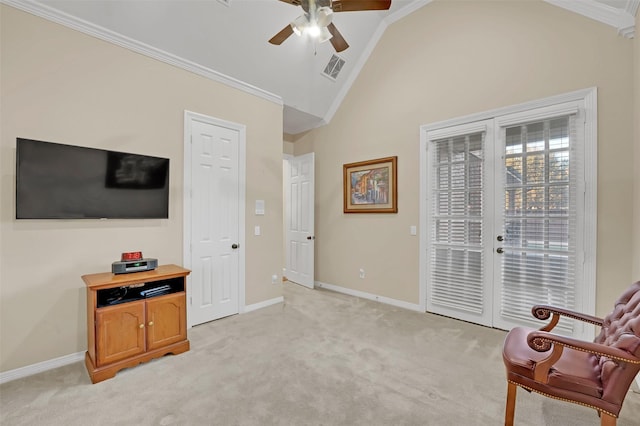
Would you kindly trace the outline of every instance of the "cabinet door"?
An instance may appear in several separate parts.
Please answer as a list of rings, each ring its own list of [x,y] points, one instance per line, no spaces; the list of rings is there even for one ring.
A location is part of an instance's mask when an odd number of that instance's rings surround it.
[[[96,310],[96,342],[97,366],[102,366],[145,352],[144,306],[144,302],[140,301],[102,308]]]
[[[147,306],[147,346],[148,350],[154,349],[185,340],[187,336],[186,329],[186,306],[185,293],[182,292],[174,294],[162,296],[146,300]]]

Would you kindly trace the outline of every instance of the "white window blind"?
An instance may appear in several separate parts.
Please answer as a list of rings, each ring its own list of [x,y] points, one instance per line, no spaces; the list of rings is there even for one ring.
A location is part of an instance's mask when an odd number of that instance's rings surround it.
[[[575,147],[576,134],[575,115],[571,115],[502,128],[505,145],[503,185],[504,189],[504,205],[502,270],[501,315],[507,319],[527,322],[532,321],[531,307],[536,304],[545,304],[574,309],[576,293],[576,224],[578,180],[574,171],[580,168],[581,159]],[[572,321],[564,320],[557,326],[569,334],[572,330]]]
[[[430,234],[430,251],[429,266],[431,287],[430,304],[481,315],[483,308],[484,274],[483,217],[485,150],[485,132],[476,132],[470,134],[434,140],[430,143],[433,150],[431,189],[432,228]]]

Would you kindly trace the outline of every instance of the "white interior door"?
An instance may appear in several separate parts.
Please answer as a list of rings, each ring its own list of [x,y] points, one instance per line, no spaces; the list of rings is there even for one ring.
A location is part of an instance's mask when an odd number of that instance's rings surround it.
[[[288,280],[310,288],[314,288],[314,250],[315,246],[314,223],[314,152],[304,155],[287,159],[284,163],[285,201],[285,217],[286,269],[285,273]]]
[[[242,128],[205,117],[186,115],[187,148],[189,167],[185,169],[185,185],[188,191],[186,204],[189,217],[185,218],[190,227],[184,231],[189,237],[189,246],[188,263],[191,270],[189,290],[190,295],[188,314],[190,325],[195,325],[238,313],[240,309],[240,255],[242,248],[240,238],[240,198],[239,152]]]

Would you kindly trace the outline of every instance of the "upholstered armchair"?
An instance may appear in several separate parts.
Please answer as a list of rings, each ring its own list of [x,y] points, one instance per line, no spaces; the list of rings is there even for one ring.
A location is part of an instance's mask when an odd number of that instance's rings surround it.
[[[549,324],[539,330],[517,327],[510,331],[505,338],[503,353],[508,385],[505,419],[505,425],[513,426],[517,386],[553,398],[586,406],[598,410],[602,426],[615,426],[624,400],[634,379],[640,370],[640,280],[629,287],[616,301],[612,312],[603,319],[567,310],[541,305],[532,307],[533,316],[542,320],[552,319]],[[590,323],[601,328],[593,343],[555,334],[551,332],[562,316]]]

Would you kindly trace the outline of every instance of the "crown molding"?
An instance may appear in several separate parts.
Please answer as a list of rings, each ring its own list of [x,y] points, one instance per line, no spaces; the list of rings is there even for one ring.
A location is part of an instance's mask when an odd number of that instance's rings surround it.
[[[619,34],[626,38],[633,38],[635,35],[635,16],[640,4],[640,0],[627,0],[626,4],[624,9],[620,9],[592,0],[543,0],[546,2],[592,19],[611,26],[617,29]]]
[[[284,104],[281,97],[249,84],[211,69],[120,34],[89,22],[70,15],[33,0],[0,0],[2,3],[31,14],[56,23],[113,44],[193,73],[225,85],[270,101],[282,106]]]
[[[627,0],[626,9],[625,7],[626,12],[635,17],[637,14],[638,10],[640,7],[640,0]]]

